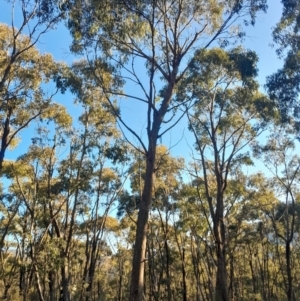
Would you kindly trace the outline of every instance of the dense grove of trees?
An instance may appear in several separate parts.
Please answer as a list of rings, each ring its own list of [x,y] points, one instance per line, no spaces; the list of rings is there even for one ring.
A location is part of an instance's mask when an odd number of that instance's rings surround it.
[[[282,17],[274,29],[273,37],[278,56],[283,59],[283,68],[268,76],[265,95],[257,79],[259,58],[255,52],[242,48],[247,26],[255,25],[257,14],[267,12],[267,0],[100,0],[91,1],[7,0],[14,12],[10,24],[0,23],[0,141],[0,300],[77,301],[274,301],[297,301],[300,295],[300,162],[299,150],[300,34],[300,1],[282,0]],[[58,62],[49,54],[41,54],[37,47],[40,39],[55,27],[66,25],[72,37],[70,48],[75,58],[73,64]],[[171,146],[161,144],[165,135],[183,121],[190,132],[190,156],[174,157]],[[80,117],[71,116],[69,109],[54,101],[58,95],[75,100]],[[129,107],[138,105],[144,122],[142,126],[126,113],[124,104]],[[13,160],[7,159],[7,152],[17,147],[23,139],[29,147]]]

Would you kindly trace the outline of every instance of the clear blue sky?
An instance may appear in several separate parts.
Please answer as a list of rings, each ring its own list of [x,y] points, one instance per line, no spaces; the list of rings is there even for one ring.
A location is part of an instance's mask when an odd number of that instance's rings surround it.
[[[272,40],[271,32],[273,27],[279,19],[281,14],[281,5],[278,0],[269,0],[269,8],[267,14],[262,13],[258,16],[255,27],[248,26],[247,31],[247,36],[243,45],[246,48],[256,51],[259,57],[259,80],[262,86],[267,76],[271,74],[279,68],[282,64],[276,56],[275,49],[270,47]],[[69,49],[71,38],[67,30],[63,25],[59,25],[56,30],[53,30],[43,36],[36,47],[43,53],[47,52],[52,54],[56,60],[65,61],[70,64],[74,58]],[[191,147],[194,140],[186,128],[186,122],[183,121],[175,128],[163,137],[163,144],[170,146],[178,143],[172,150],[173,155],[183,156],[187,157],[190,150],[187,146],[189,143]],[[138,133],[145,133],[145,129],[143,120],[144,116],[137,111],[137,106],[133,106],[127,100],[123,110],[127,118],[140,129],[137,130]],[[10,7],[5,1],[1,0],[0,18],[0,22],[4,23],[11,24],[11,12]],[[62,95],[55,99],[67,106],[72,115],[78,113],[79,108],[74,107],[71,94]],[[30,140],[31,130],[26,130],[23,135],[23,141],[19,147],[14,151],[7,154],[9,158],[13,158],[17,155],[21,154],[27,146],[26,140]],[[17,27],[19,21],[16,16],[15,24]],[[139,120],[138,116],[142,116]],[[183,139],[179,142],[183,135]]]

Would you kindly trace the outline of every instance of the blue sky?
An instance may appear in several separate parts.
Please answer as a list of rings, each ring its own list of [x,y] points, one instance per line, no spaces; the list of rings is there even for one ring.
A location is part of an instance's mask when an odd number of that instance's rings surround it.
[[[272,39],[271,33],[272,29],[279,20],[281,13],[281,5],[279,1],[269,0],[269,8],[267,14],[261,13],[257,18],[255,27],[247,26],[247,36],[243,45],[246,48],[256,51],[259,57],[259,81],[262,86],[262,91],[267,76],[276,71],[282,64],[276,56],[275,49],[270,46]],[[70,64],[74,59],[69,49],[71,38],[67,30],[63,25],[59,25],[56,30],[53,30],[43,36],[36,47],[43,53],[51,53],[56,60],[64,61]],[[172,152],[173,155],[188,157],[190,150],[194,140],[186,128],[186,122],[184,121],[163,137],[163,144],[173,147]],[[145,123],[143,122],[144,114],[139,114],[138,107],[127,101],[122,109],[127,119],[136,127],[139,134],[145,133]],[[74,106],[72,97],[69,93],[56,97],[57,101],[67,106],[71,115],[78,115],[80,108]],[[15,158],[15,156],[21,154],[27,146],[32,134],[32,130],[25,130],[22,136],[23,141],[16,150],[7,154],[9,158]],[[11,15],[10,6],[5,2],[1,4],[0,17],[0,22],[10,24],[11,22]],[[16,27],[18,24],[18,20],[16,17],[15,21]]]

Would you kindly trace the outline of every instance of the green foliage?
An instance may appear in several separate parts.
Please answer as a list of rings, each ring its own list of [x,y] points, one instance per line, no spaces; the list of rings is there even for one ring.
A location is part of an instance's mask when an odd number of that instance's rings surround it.
[[[249,151],[242,152],[247,145],[253,145],[257,136],[276,115],[272,107],[272,102],[258,91],[258,84],[254,78],[257,73],[256,67],[257,57],[253,52],[246,52],[239,47],[228,52],[221,49],[215,49],[198,52],[191,62],[185,79],[177,92],[177,101],[184,101],[187,97],[194,103],[193,110],[189,114],[190,130],[194,133],[196,141],[196,149],[200,152],[202,169],[208,175],[213,173],[217,180],[218,174],[226,179],[229,172],[233,174],[237,172],[243,164],[248,165],[253,164]]]
[[[145,262],[144,299],[153,301],[216,300],[219,247],[225,247],[224,256],[229,300],[241,301],[262,300],[287,300],[288,277],[292,276],[294,300],[300,294],[297,281],[300,272],[299,159],[295,152],[298,142],[292,138],[293,127],[272,127],[266,145],[260,146],[255,138],[273,122],[279,124],[273,100],[296,97],[298,91],[298,56],[294,40],[283,71],[272,84],[285,84],[292,90],[282,93],[275,90],[270,99],[257,90],[257,54],[239,47],[227,51],[219,48],[208,49],[210,44],[195,52],[190,62],[186,57],[199,38],[209,39],[225,28],[231,36],[243,37],[243,32],[231,30],[223,24],[227,17],[246,17],[251,24],[257,12],[266,8],[264,0],[252,1],[167,1],[86,1],[68,0],[60,3],[60,9],[70,17],[67,21],[74,38],[72,50],[81,54],[88,48],[88,57],[73,63],[71,67],[55,62],[50,55],[41,55],[28,37],[5,25],[0,24],[0,77],[10,68],[7,77],[0,84],[1,107],[0,120],[3,130],[8,120],[9,130],[7,137],[1,130],[2,140],[12,147],[17,143],[17,135],[32,118],[53,123],[53,131],[40,124],[31,146],[16,160],[3,160],[1,175],[3,180],[0,191],[0,298],[4,300],[60,300],[61,287],[65,288],[64,298],[75,300],[128,300],[138,213],[146,177],[146,164],[151,157],[145,144],[140,151],[128,145],[121,137],[116,120],[123,126],[119,98],[126,97],[126,71],[143,90],[145,98],[138,98],[148,106],[149,146],[155,145],[160,136],[152,136],[151,127],[158,115],[163,134],[166,121],[162,112],[172,119],[180,107],[191,104],[188,117],[196,142],[192,149],[195,160],[189,166],[180,157],[173,157],[169,149],[162,145],[157,146],[149,221],[143,230],[148,229]],[[75,128],[66,109],[47,96],[46,89],[51,82],[56,82],[56,89],[65,92],[69,89],[82,110]],[[298,35],[297,1],[283,1],[286,20],[281,20],[279,34],[286,34],[293,27]],[[38,1],[34,17],[44,22],[56,11],[55,1]],[[259,166],[265,163],[275,177],[266,178],[266,174],[245,174],[246,167]],[[137,61],[149,77],[149,92],[134,68]],[[9,65],[15,45],[26,50],[18,55],[13,64]],[[225,236],[220,245],[218,234],[223,228]],[[286,260],[288,243],[290,243],[290,261]],[[220,43],[225,47],[229,41],[220,37]],[[154,88],[159,79],[159,96]],[[224,227],[215,226],[218,218]],[[256,158],[250,150],[255,145]],[[181,63],[188,62],[186,69]]]
[[[282,0],[283,8],[281,19],[276,26],[273,32],[273,36],[275,43],[280,47],[276,50],[279,57],[285,57],[283,67],[267,78],[267,87],[269,95],[275,102],[281,114],[281,121],[294,124],[296,130],[298,131],[300,127],[299,124],[299,109],[300,75],[300,46],[299,42],[300,36],[299,15],[300,5],[298,1],[294,0]]]
[[[3,163],[5,152],[8,147],[14,148],[17,143],[19,133],[37,119],[50,121],[53,120],[58,127],[66,128],[71,125],[72,119],[62,105],[54,103],[52,99],[57,91],[50,92],[46,90],[47,84],[60,72],[61,64],[55,62],[50,54],[41,55],[35,47],[31,37],[23,35],[16,29],[0,23],[0,72],[1,76],[0,83],[0,97],[2,105],[0,111],[0,121],[3,126],[0,137],[1,141],[0,170]]]

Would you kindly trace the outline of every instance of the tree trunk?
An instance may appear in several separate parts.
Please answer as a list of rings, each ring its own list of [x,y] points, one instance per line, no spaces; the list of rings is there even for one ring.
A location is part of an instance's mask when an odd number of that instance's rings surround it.
[[[55,276],[53,271],[51,271],[53,270],[49,271],[48,275],[49,281],[49,301],[54,301],[55,299],[54,292],[55,294]]]
[[[4,282],[4,286],[3,299],[4,301],[9,300],[9,296],[8,292],[11,286],[11,284],[5,284]]]
[[[219,219],[214,227],[215,237],[216,240],[217,264],[216,289],[215,297],[215,301],[227,301],[229,300],[228,296],[227,283],[226,260],[225,236],[225,226],[223,220],[224,219]]]
[[[183,285],[182,293],[182,297],[183,301],[187,301],[188,300],[187,297],[187,287],[186,278],[185,261],[185,248],[183,248],[182,251],[181,261],[182,261],[181,265],[182,271],[182,287]]]
[[[158,135],[161,125],[168,110],[169,105],[171,101],[178,71],[178,67],[180,63],[180,60],[175,62],[173,59],[174,64],[165,93],[164,98],[159,109],[153,112],[153,121],[151,122],[152,103],[149,101],[147,117],[148,116],[147,132],[148,136],[148,150],[146,153],[146,170],[143,191],[137,219],[135,241],[133,259],[131,281],[129,301],[142,301],[144,297],[143,291],[144,287],[144,280],[145,258],[147,241],[148,221],[153,193],[155,164],[157,143]],[[153,64],[151,71],[153,79],[155,69]],[[150,91],[151,96],[153,91]],[[150,98],[152,102],[152,96]]]
[[[204,299],[205,301],[205,297],[201,287],[201,272],[199,268],[199,252],[198,250],[199,246],[194,247],[194,236],[191,235],[191,255],[192,259],[193,269],[194,274],[196,283],[196,301],[200,301],[202,296],[203,301]]]
[[[64,265],[61,269],[61,278],[62,276],[61,285],[62,285],[61,292],[60,300],[58,301],[70,301],[69,286],[68,272],[68,268],[67,266],[68,264],[65,259]]]
[[[3,127],[1,140],[0,159],[0,171],[2,171],[5,154],[6,150],[8,146],[8,139],[10,132],[10,119],[12,112],[12,108],[9,108],[9,112],[8,113],[5,121]]]
[[[123,272],[124,274],[123,260],[121,259],[119,259],[119,275],[118,292],[118,301],[122,301],[123,299]]]
[[[167,241],[167,237],[165,237],[165,241],[166,263],[166,269],[167,287],[167,292],[168,296],[167,300],[170,301],[172,301],[171,286],[170,266],[170,254],[168,245]]]
[[[154,178],[154,169],[155,159],[156,145],[152,146],[147,155],[146,172],[142,197],[138,214],[138,218],[136,227],[136,235],[134,249],[132,272],[131,278],[130,297],[129,301],[142,301],[144,298],[143,290],[144,288],[144,276],[145,260],[146,248],[148,225],[149,211],[150,211]]]
[[[86,288],[86,301],[89,301],[92,295],[93,288],[94,276],[96,268],[96,261],[98,256],[96,254],[95,256],[96,250],[96,246],[93,246],[92,254],[91,255],[90,266],[88,272],[88,285]],[[95,244],[97,243],[95,242],[94,242]]]
[[[286,255],[287,273],[287,278],[288,282],[287,289],[287,300],[289,301],[293,301],[293,290],[292,275],[291,266],[290,249],[290,241],[287,241],[286,244]]]
[[[41,285],[40,278],[36,264],[34,264],[34,272],[36,280],[36,286],[39,298],[40,301],[44,301],[45,300],[43,294],[42,286]]]
[[[234,279],[234,248],[233,250],[233,254],[231,254],[230,259],[230,279],[228,291],[228,295],[231,300],[232,301],[236,300],[235,299],[234,296],[235,296]]]

